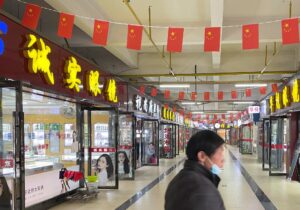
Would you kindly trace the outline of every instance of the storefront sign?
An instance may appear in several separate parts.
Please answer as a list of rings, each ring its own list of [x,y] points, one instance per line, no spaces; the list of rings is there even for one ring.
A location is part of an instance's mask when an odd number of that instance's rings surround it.
[[[133,101],[133,109],[137,111],[141,111],[148,114],[152,116],[156,116],[159,112],[159,105],[153,102],[153,100],[150,100],[145,97],[143,97],[139,95],[135,95]]]
[[[291,104],[291,97],[290,86],[285,86],[283,90],[282,97],[283,106],[286,107],[290,106]]]
[[[44,201],[52,198],[62,194],[62,184],[60,179],[59,178],[59,174],[60,170],[52,170],[52,171],[40,173],[34,175],[26,176],[25,179],[25,206],[26,208],[35,204],[40,203]],[[68,191],[71,191],[79,187],[79,182],[77,182],[69,181],[68,184],[70,188],[68,188]],[[75,166],[67,168],[67,170],[78,171],[79,171],[79,166]]]
[[[87,74],[87,90],[94,96],[100,95],[101,94],[101,90],[99,86],[99,77],[100,73],[97,71],[89,71]]]
[[[14,161],[12,160],[14,159],[0,159],[0,169],[7,168],[13,168]]]
[[[248,108],[248,112],[249,114],[260,113],[260,107],[258,106],[249,106]]]
[[[300,97],[299,82],[300,82],[299,79],[295,79],[294,83],[293,83],[292,98],[294,103],[296,103],[300,102]]]
[[[108,79],[110,80],[106,80],[105,89],[105,93],[107,101],[115,103],[119,102],[118,101],[117,92],[116,81],[113,79]]]
[[[164,106],[162,109],[162,118],[166,120],[175,121],[175,113],[170,109],[168,108],[167,110]]]
[[[271,95],[269,99],[270,109],[272,113],[276,111],[275,98],[274,94],[272,97]]]
[[[0,21],[0,34],[7,34],[8,27],[6,23],[2,21]],[[4,53],[5,45],[3,40],[2,39],[1,37],[0,39],[0,55],[2,55]]]
[[[75,57],[71,56],[65,63],[64,71],[66,76],[65,75],[65,79],[66,87],[77,92],[77,94],[80,90],[80,89],[79,85],[81,84],[81,80],[78,77],[78,73],[81,72],[81,67],[78,63]]]
[[[280,92],[276,92],[275,97],[276,106],[276,110],[279,110],[283,108],[282,97],[282,93]]]
[[[112,153],[116,152],[116,148],[90,148],[90,152],[112,152]]]

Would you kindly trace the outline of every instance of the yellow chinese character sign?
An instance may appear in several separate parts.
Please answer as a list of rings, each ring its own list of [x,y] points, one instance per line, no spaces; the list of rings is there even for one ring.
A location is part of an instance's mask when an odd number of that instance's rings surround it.
[[[269,102],[270,106],[270,109],[272,113],[276,111],[275,100],[275,96],[270,96]]]
[[[283,90],[282,99],[284,107],[286,107],[290,106],[291,102],[291,97],[290,86],[285,86]]]
[[[51,53],[51,48],[47,45],[45,43],[42,38],[37,38],[34,34],[30,34],[26,36],[27,38],[27,42],[25,45],[26,50],[23,51],[24,56],[29,59],[28,60],[28,68],[31,74],[32,73],[36,74],[39,72],[43,73],[45,79],[48,84],[53,85],[54,85],[55,81],[54,75],[50,68],[51,64],[50,60],[48,58],[48,54]]]
[[[106,85],[105,94],[108,101],[111,102],[117,103],[118,101],[117,92],[116,81],[114,79],[110,79],[106,81]]]
[[[293,102],[297,103],[300,102],[300,98],[299,83],[299,79],[296,79],[293,84],[293,88],[292,93]]]
[[[66,79],[64,80],[66,84],[67,88],[72,89],[73,89],[77,92],[81,91],[79,86],[81,83],[81,81],[77,76],[78,73],[81,72],[81,67],[77,62],[76,58],[72,56],[66,61],[64,69],[64,71],[66,75]]]
[[[282,97],[282,93],[280,92],[276,92],[275,98],[276,104],[276,109],[278,110],[283,108]]]
[[[99,93],[99,95],[101,94],[101,90],[99,86],[99,72],[97,71],[89,71],[86,78],[87,80],[87,89],[93,96],[97,96]]]

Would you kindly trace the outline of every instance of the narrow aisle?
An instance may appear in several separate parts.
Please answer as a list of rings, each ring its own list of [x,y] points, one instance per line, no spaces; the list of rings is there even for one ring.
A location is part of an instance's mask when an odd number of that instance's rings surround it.
[[[81,210],[97,210],[101,209],[106,210],[112,210],[117,208],[127,201],[138,192],[139,192],[160,176],[160,175],[165,173],[170,168],[175,165],[179,162],[184,159],[185,155],[180,155],[173,159],[166,159],[160,160],[160,167],[150,166],[145,166],[137,170],[136,171],[136,179],[133,181],[119,181],[119,190],[101,190],[98,196],[98,198],[90,200],[86,202],[78,201],[67,201],[50,209],[53,210],[68,210],[72,209]],[[177,170],[177,168],[174,169]]]
[[[242,166],[246,169],[249,174],[257,184],[272,202],[278,210],[296,210],[300,209],[300,183],[295,181],[291,182],[286,179],[285,176],[269,176],[268,171],[262,171],[262,164],[257,161],[257,157],[254,155],[241,155],[239,152],[237,147],[231,146],[228,145],[228,148],[232,153],[240,162]]]
[[[231,158],[228,151],[226,151],[226,163],[224,167],[224,170],[221,175],[221,181],[219,187],[221,193],[224,200],[225,204],[227,210],[263,210],[263,207],[251,189],[242,175],[239,169],[236,167],[234,162]],[[155,187],[129,208],[131,210],[141,210],[139,209],[148,210],[154,210],[152,209],[160,210],[164,210],[164,195],[167,187],[169,183],[182,167],[180,167],[174,171],[166,178],[157,185]]]

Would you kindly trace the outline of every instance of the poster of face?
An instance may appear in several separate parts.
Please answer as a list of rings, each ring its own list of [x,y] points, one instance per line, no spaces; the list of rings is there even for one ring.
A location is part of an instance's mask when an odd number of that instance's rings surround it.
[[[115,153],[104,153],[94,152],[96,153],[92,153],[92,164],[94,167],[94,174],[97,175],[98,181],[98,187],[104,187],[111,186],[115,186],[115,175],[114,171],[115,165],[114,167],[115,159],[114,157]]]
[[[132,152],[131,148],[130,150],[126,150],[118,151],[118,172],[120,179],[125,178],[131,178],[133,176],[131,166]]]

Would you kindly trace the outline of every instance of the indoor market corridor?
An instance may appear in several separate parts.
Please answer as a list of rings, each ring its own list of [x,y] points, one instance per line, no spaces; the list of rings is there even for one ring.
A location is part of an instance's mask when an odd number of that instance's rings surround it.
[[[226,209],[231,210],[255,210],[268,209],[291,210],[300,209],[300,201],[298,198],[300,194],[300,183],[287,181],[284,177],[269,177],[268,172],[261,170],[261,164],[257,162],[255,155],[240,155],[237,147],[227,145],[226,158],[226,163],[223,171],[221,175],[222,179],[219,188],[225,203]],[[160,160],[160,167],[144,167],[136,171],[136,181],[120,181],[119,190],[102,190],[96,199],[92,199],[86,202],[76,201],[65,202],[51,209],[52,210],[64,210],[75,209],[81,210],[85,209],[94,210],[102,209],[107,210],[111,209],[150,210],[154,210],[164,209],[164,194],[168,184],[179,171],[183,167],[184,155],[182,154],[171,160]]]

